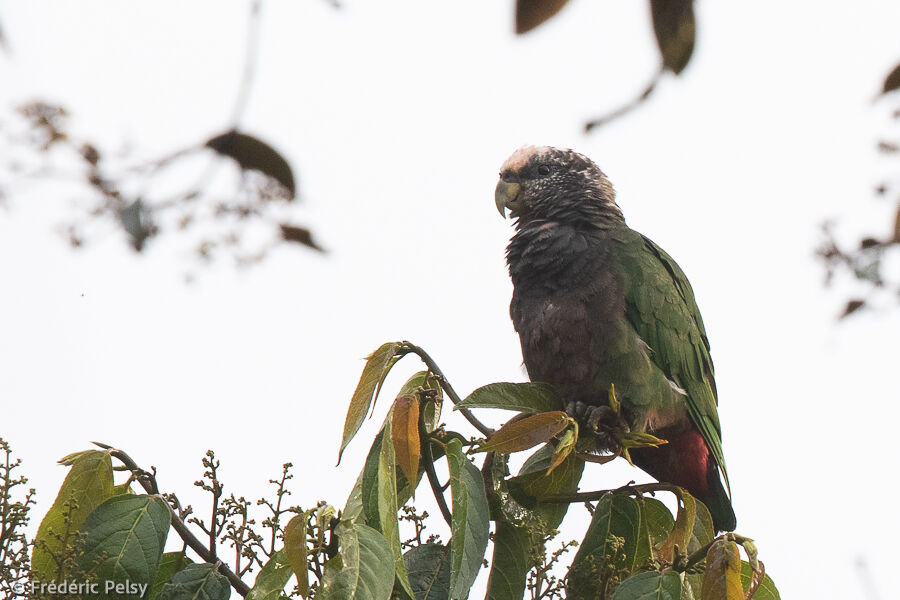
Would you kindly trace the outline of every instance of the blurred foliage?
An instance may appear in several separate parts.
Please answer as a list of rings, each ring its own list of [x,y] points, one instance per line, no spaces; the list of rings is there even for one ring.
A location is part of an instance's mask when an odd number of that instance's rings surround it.
[[[221,256],[231,256],[238,266],[254,264],[265,258],[270,250],[285,242],[323,252],[311,229],[293,221],[294,206],[300,198],[294,170],[287,159],[270,144],[243,130],[240,124],[251,90],[256,68],[262,0],[251,0],[244,72],[236,98],[231,122],[210,139],[192,141],[161,157],[146,157],[137,142],[117,151],[103,146],[93,135],[81,136],[75,133],[70,114],[64,106],[36,99],[21,105],[0,127],[7,146],[17,149],[17,156],[5,166],[14,180],[0,191],[0,198],[20,194],[20,188],[49,185],[71,197],[70,214],[61,220],[60,227],[73,249],[120,231],[134,251],[143,252],[150,243],[178,237],[202,264]],[[194,180],[173,190],[173,181]],[[231,177],[221,175],[223,167],[231,171]]]
[[[6,166],[18,183],[0,190],[0,197],[19,194],[19,183],[46,184],[68,184],[73,206],[69,215],[61,220],[60,228],[74,249],[119,231],[135,251],[142,252],[150,245],[169,238],[181,240],[203,264],[220,256],[231,256],[238,265],[256,264],[278,245],[285,242],[323,251],[309,227],[292,221],[292,207],[299,197],[294,168],[271,144],[243,130],[240,123],[255,74],[262,0],[250,0],[245,68],[235,104],[233,121],[212,138],[182,146],[162,157],[141,157],[140,142],[132,142],[130,149],[113,151],[96,141],[95,136],[77,136],[65,106],[39,99],[26,102],[2,127],[7,144],[24,154]],[[689,62],[694,45],[695,27],[692,0],[649,0],[654,32],[661,58],[659,71],[639,99],[587,125],[590,130],[627,112],[647,99],[664,72],[680,74]],[[517,0],[515,4],[515,33],[524,34],[546,22],[567,4],[567,0]],[[240,176],[234,184],[217,175],[220,165],[230,159]],[[181,179],[194,177],[196,182],[171,191],[175,171]]]
[[[884,296],[892,297],[891,302],[900,301],[900,225],[900,180],[886,180],[876,186],[875,193],[879,198],[892,203],[892,217],[886,224],[882,223],[880,233],[862,235],[857,242],[848,244],[838,240],[835,231],[835,223],[830,221],[822,225],[823,239],[816,253],[824,265],[826,273],[826,285],[833,283],[838,276],[860,282],[863,293],[847,300],[839,318],[844,318],[861,310],[878,306]],[[900,121],[900,63],[886,77],[882,85],[882,89],[876,101],[893,103],[892,117]],[[877,144],[878,151],[895,162],[900,155],[900,140],[881,139]]]

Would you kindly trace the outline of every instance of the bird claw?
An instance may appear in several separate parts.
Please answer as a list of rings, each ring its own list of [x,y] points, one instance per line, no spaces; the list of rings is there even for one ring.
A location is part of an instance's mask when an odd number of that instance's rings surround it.
[[[596,406],[579,401],[572,401],[567,404],[566,413],[585,425],[586,429],[592,433],[596,439],[596,449],[602,451],[614,451],[621,446],[620,442],[628,428],[621,416],[614,411],[609,405]]]

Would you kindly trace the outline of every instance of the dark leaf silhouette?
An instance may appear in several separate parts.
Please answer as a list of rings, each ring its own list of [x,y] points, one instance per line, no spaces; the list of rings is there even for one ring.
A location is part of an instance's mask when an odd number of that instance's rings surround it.
[[[651,11],[654,30],[659,48],[662,55],[664,68],[678,75],[687,65],[692,55],[695,38],[695,23],[692,0],[651,0]]]
[[[523,34],[537,27],[552,17],[562,9],[566,4],[568,0],[517,0],[516,5],[516,18],[515,29],[517,34]]]
[[[900,88],[900,64],[897,64],[887,76],[883,84],[882,93],[885,94],[891,92]]]
[[[860,299],[853,299],[848,301],[844,310],[840,318],[844,318],[857,311],[865,305],[865,301]]]
[[[286,241],[299,243],[313,249],[323,252],[325,250],[312,239],[312,234],[310,230],[304,227],[296,226],[283,223],[280,226],[281,236]]]
[[[255,137],[235,131],[230,131],[214,137],[206,142],[205,146],[223,155],[234,159],[243,170],[257,170],[281,183],[290,193],[293,198],[296,194],[295,183],[292,169],[286,160],[275,150],[269,145]]]

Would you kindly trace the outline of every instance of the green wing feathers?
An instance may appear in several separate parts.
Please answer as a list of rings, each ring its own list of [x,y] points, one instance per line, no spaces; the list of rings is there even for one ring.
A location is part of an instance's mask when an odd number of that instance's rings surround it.
[[[688,279],[674,260],[651,240],[629,229],[629,235],[622,237],[616,261],[625,274],[623,289],[625,295],[626,317],[641,338],[652,349],[651,360],[669,378],[685,390],[689,416],[699,430],[713,457],[720,467],[726,486],[730,491],[721,442],[721,431],[717,411],[717,395],[714,378],[714,370],[704,325]]]

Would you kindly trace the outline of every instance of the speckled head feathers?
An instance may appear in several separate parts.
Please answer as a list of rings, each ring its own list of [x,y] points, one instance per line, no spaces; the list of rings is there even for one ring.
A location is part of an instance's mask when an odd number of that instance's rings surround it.
[[[518,217],[520,222],[536,220],[583,221],[594,221],[606,219],[623,220],[621,211],[615,202],[615,192],[609,180],[597,165],[586,156],[573,150],[544,146],[526,145],[516,150],[504,162],[500,170],[501,184],[516,186],[517,196],[508,204],[514,217]]]

